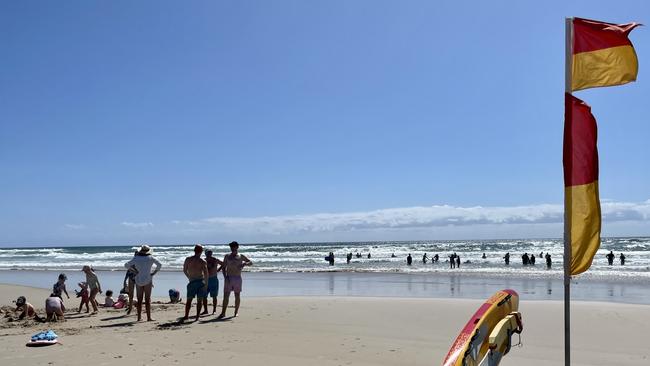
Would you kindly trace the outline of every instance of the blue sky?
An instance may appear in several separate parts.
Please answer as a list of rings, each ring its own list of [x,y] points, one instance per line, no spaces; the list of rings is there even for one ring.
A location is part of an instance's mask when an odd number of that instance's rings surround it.
[[[646,2],[576,1],[569,2],[477,1],[293,1],[59,1],[4,2],[0,3],[0,171],[0,245],[60,245],[248,241],[252,242],[562,236],[561,207],[563,188],[561,158],[564,70],[564,17],[570,15],[616,22],[650,22],[650,6]],[[650,104],[650,46],[650,32],[643,26],[631,34],[640,62],[638,83],[576,93],[591,105],[599,124],[600,174],[601,197],[606,203],[604,235],[650,235]]]

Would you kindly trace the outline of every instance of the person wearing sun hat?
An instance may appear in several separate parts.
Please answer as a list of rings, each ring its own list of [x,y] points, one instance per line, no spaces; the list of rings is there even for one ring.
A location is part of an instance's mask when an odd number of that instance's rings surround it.
[[[142,245],[137,254],[128,262],[124,264],[127,269],[134,267],[137,271],[135,278],[135,282],[138,301],[137,304],[137,320],[141,322],[142,306],[143,297],[144,297],[147,319],[147,321],[152,321],[151,314],[151,293],[153,285],[153,276],[159,272],[162,266],[162,265],[157,259],[152,256],[152,248],[147,245]],[[151,269],[155,263],[156,268],[152,273]]]

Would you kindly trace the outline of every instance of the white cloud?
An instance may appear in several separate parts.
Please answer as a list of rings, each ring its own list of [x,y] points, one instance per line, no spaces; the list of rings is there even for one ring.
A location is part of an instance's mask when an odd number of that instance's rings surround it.
[[[396,231],[435,228],[466,227],[479,225],[504,226],[518,225],[555,224],[563,222],[563,206],[559,204],[540,204],[534,205],[503,207],[461,207],[445,205],[383,209],[370,211],[339,213],[324,213],[297,215],[250,217],[215,217],[191,221],[173,220],[174,224],[185,226],[188,232],[220,231],[265,234],[326,233],[386,230]],[[602,214],[604,222],[641,221],[650,221],[650,200],[640,203],[618,202],[603,199],[602,206]]]
[[[65,224],[64,227],[68,229],[75,230],[82,230],[86,228],[86,226],[82,224]]]
[[[138,223],[128,222],[122,222],[121,225],[131,228],[144,228],[153,227],[154,225],[153,223],[149,222],[142,222]]]

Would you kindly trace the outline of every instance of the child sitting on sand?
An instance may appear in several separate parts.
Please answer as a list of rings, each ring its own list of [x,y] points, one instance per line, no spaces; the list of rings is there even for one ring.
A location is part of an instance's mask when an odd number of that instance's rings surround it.
[[[20,296],[15,302],[17,307],[14,312],[22,311],[18,319],[21,320],[26,317],[31,318],[33,317],[36,321],[43,322],[44,320],[39,317],[36,313],[35,308],[31,304],[27,302],[25,296]]]
[[[81,291],[76,291],[76,295],[81,298],[80,304],[78,309],[78,313],[80,313],[84,304],[85,304],[86,308],[86,313],[89,313],[89,295],[88,286],[86,282],[82,282],[78,283],[78,285],[81,289]]]
[[[112,307],[116,309],[123,309],[126,305],[128,302],[128,294],[121,293],[118,297],[118,300],[114,303]]]
[[[114,299],[112,298],[113,292],[112,290],[107,290],[104,302],[103,307],[113,307],[113,306],[115,303]]]
[[[181,292],[176,289],[171,289],[167,292],[169,292],[170,302],[171,303],[173,304],[178,303],[181,301],[180,293]]]

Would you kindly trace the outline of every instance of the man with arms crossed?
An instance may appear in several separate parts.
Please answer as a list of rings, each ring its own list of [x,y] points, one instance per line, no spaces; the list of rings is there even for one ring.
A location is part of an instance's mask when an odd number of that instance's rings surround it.
[[[242,281],[241,272],[244,266],[249,266],[253,264],[247,257],[238,253],[239,244],[235,241],[229,244],[232,253],[225,255],[222,266],[225,278],[224,285],[224,296],[222,302],[222,311],[218,318],[219,319],[224,318],[229,301],[230,291],[235,292],[235,310],[234,317],[237,317],[240,304],[240,294],[242,287]]]
[[[213,250],[206,250],[206,258],[208,273],[208,292],[213,301],[213,310],[212,314],[216,313],[217,303],[217,298],[219,287],[219,283],[217,275],[222,268],[223,262],[217,258],[213,257]],[[204,309],[203,314],[208,314],[208,305],[207,296],[203,299]]]
[[[196,321],[198,321],[201,311],[201,307],[207,295],[208,279],[208,271],[206,262],[201,257],[204,248],[200,245],[196,245],[194,248],[194,256],[187,257],[184,262],[183,271],[189,281],[187,288],[187,295],[184,320],[188,319],[191,306],[194,297],[197,296],[197,306]]]

